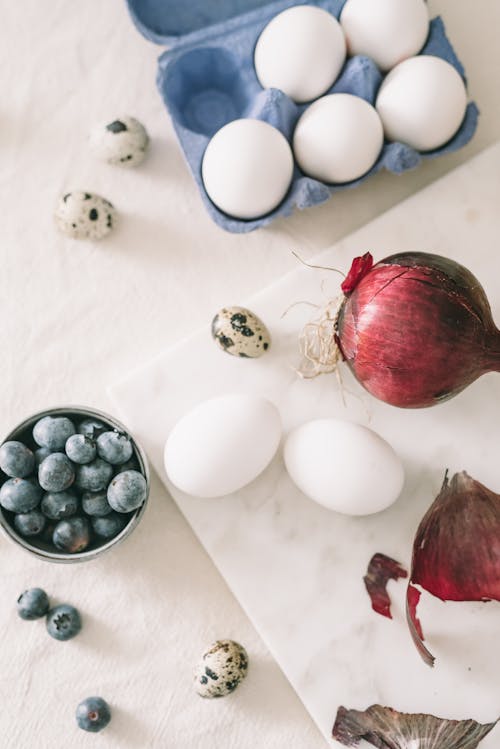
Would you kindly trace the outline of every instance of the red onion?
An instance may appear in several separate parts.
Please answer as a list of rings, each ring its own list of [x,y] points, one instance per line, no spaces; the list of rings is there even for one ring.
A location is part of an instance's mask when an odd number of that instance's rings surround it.
[[[407,578],[408,575],[405,569],[397,562],[393,559],[381,553],[377,553],[371,558],[364,580],[365,586],[371,600],[373,610],[381,615],[392,619],[391,608],[391,602],[387,590],[387,584],[389,580],[397,580],[400,578]]]
[[[421,625],[417,617],[417,607],[421,594],[416,585],[444,601],[500,601],[500,497],[463,472],[453,476],[450,482],[446,476],[440,492],[420,523],[414,540],[412,565],[407,594],[407,617],[413,639],[425,662],[432,666],[435,660],[423,643],[424,638]]]
[[[338,315],[336,331],[336,340],[342,355],[358,381],[374,396],[392,405],[408,408],[418,408],[434,405],[452,397],[487,371],[500,371],[500,332],[493,322],[490,307],[484,291],[474,276],[464,267],[450,259],[431,254],[406,252],[391,256],[374,265],[370,253],[354,260],[350,273],[341,286],[345,296]]]
[[[476,749],[483,738],[495,727],[496,723],[480,724],[473,720],[465,720],[461,721],[441,719],[431,715],[421,714],[407,714],[379,705],[373,705],[363,712],[339,707],[332,734],[334,739],[349,747],[357,747],[363,739],[379,749],[415,749],[419,747],[427,749]]]

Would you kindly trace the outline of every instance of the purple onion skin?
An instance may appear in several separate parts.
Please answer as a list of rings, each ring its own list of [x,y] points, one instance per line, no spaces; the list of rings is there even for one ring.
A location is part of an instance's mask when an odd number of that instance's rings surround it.
[[[437,497],[421,521],[414,540],[411,579],[411,583],[418,585],[443,601],[461,601],[500,600],[500,496],[462,471],[448,480],[447,476]]]
[[[414,540],[411,572],[407,595],[407,619],[413,641],[424,661],[429,665],[434,665],[434,658],[423,642],[424,636],[417,612],[420,595],[416,585],[444,601],[500,601],[500,496],[463,472],[454,475],[449,481],[446,476],[440,492],[420,523]]]
[[[476,278],[464,267],[452,260],[434,254],[405,252],[393,255],[374,265],[345,297],[338,317],[337,338],[341,353],[357,380],[375,397],[391,405],[406,408],[422,408],[440,403],[456,395],[487,371],[500,371],[500,332],[494,324],[486,294]]]
[[[482,740],[491,732],[498,722],[481,724],[473,720],[450,720],[439,718],[429,714],[409,714],[399,712],[391,708],[373,704],[366,711],[349,710],[344,707],[339,707],[332,733],[333,738],[344,746],[357,748],[362,740],[366,741],[379,749],[438,749],[476,749]]]
[[[400,578],[407,578],[408,574],[404,568],[395,560],[381,553],[376,553],[371,559],[368,566],[367,572],[363,579],[365,584],[366,589],[371,601],[372,609],[377,613],[388,618],[392,619],[391,606],[391,601],[387,589],[388,580],[397,580]]]

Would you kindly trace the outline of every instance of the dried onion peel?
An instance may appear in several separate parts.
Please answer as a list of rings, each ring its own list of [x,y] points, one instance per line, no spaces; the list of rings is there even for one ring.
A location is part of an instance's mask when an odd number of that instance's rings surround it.
[[[392,405],[408,408],[427,407],[451,398],[487,371],[500,371],[500,332],[494,324],[486,295],[478,281],[466,268],[448,258],[427,253],[406,252],[393,255],[374,265],[370,252],[354,260],[351,269],[341,288],[345,295],[338,313],[335,339],[341,353],[357,380],[374,396]]]
[[[500,601],[500,496],[469,476],[465,471],[454,475],[450,482],[446,475],[439,494],[420,523],[414,541],[411,571],[407,594],[407,617],[413,639],[426,664],[433,666],[434,658],[423,643],[424,638],[421,625],[417,617],[417,606],[421,595],[417,585],[443,601]]]
[[[373,610],[377,613],[388,618],[392,619],[390,598],[387,592],[387,584],[389,580],[397,580],[401,578],[407,578],[408,574],[404,568],[397,562],[393,559],[381,553],[377,553],[371,558],[364,580],[365,586],[371,600]]]
[[[498,721],[487,724],[480,724],[473,720],[456,721],[439,718],[431,715],[401,713],[387,707],[373,705],[363,712],[339,707],[332,733],[333,738],[348,747],[357,747],[363,738],[378,749],[476,749],[480,742],[495,726]]]

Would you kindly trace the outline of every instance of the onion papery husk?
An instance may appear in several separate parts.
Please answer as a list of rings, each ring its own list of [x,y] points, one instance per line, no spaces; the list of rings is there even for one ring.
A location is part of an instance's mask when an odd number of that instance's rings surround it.
[[[360,384],[374,396],[391,405],[407,408],[419,408],[431,406],[453,397],[484,373],[500,370],[500,333],[493,322],[490,306],[483,288],[469,270],[449,258],[422,252],[406,252],[390,256],[370,267],[371,255],[355,259],[351,271],[342,286],[345,296],[337,318],[336,339],[343,358]]]
[[[410,579],[407,591],[407,617],[413,640],[425,662],[432,667],[435,659],[423,643],[424,637],[422,627],[416,614],[421,591],[416,586],[425,590],[443,601],[500,601],[500,495],[496,494],[464,472],[454,475],[450,481],[446,475],[440,492],[420,523],[414,541]]]
[[[413,714],[401,713],[391,708],[373,705],[365,711],[348,710],[343,707],[339,708],[332,734],[333,738],[348,747],[357,747],[363,738],[378,749],[475,749],[483,738],[493,729],[498,721],[487,724],[481,724],[473,720],[449,720],[425,714]]]
[[[368,566],[367,572],[363,579],[372,605],[372,609],[377,613],[388,618],[392,619],[391,606],[391,601],[387,591],[387,585],[390,580],[396,580],[409,577],[407,571],[396,561],[390,557],[380,553],[376,553],[371,559]]]

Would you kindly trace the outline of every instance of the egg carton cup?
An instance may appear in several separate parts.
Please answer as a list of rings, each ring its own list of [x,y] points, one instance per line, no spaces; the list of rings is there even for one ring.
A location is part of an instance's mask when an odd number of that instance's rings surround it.
[[[344,184],[327,184],[305,175],[295,162],[292,182],[287,195],[276,209],[262,217],[250,220],[232,218],[218,209],[206,194],[201,174],[202,158],[211,137],[223,126],[233,120],[247,117],[263,120],[280,130],[290,143],[298,119],[310,103],[298,105],[279,89],[263,89],[256,76],[253,59],[256,42],[263,29],[276,14],[289,7],[306,4],[326,9],[338,19],[346,0],[317,0],[310,3],[281,0],[270,4],[261,0],[227,0],[207,9],[207,3],[178,3],[161,0],[126,0],[132,19],[142,34],[152,41],[172,46],[159,57],[157,85],[171,118],[185,157],[209,214],[220,227],[232,233],[245,233],[267,225],[277,218],[290,215],[294,210],[322,204],[337,192],[353,188],[383,169],[397,175],[416,167],[425,159],[433,159],[461,148],[471,140],[476,130],[479,112],[474,102],[469,103],[460,129],[448,143],[433,151],[422,153],[402,143],[386,141],[375,165],[359,179]],[[349,57],[335,83],[326,93],[353,93],[373,105],[384,77],[371,58],[363,56]],[[452,64],[465,81],[465,71],[446,35],[442,18],[436,17],[431,22],[427,41],[420,53],[439,57]],[[182,33],[173,35],[172,28]],[[224,19],[224,12],[233,16]],[[253,10],[244,12],[251,5]]]

